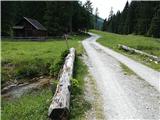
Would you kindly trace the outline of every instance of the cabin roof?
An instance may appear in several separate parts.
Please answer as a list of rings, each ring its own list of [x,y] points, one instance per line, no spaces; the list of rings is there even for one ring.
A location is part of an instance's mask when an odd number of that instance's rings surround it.
[[[47,30],[42,24],[40,24],[37,20],[25,17],[23,17],[26,21],[30,23],[32,26],[38,30],[48,31]],[[23,29],[25,27],[17,24],[16,26],[13,26],[13,29]]]
[[[26,20],[31,24],[38,30],[45,30],[46,32],[47,29],[37,21],[37,20],[25,17],[23,18]]]

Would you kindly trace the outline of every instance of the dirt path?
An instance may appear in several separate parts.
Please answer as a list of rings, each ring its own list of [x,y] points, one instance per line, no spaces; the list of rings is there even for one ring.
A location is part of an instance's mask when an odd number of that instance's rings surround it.
[[[89,58],[89,64],[90,62],[89,68],[96,81],[99,90],[103,99],[105,119],[156,119],[160,119],[159,110],[160,102],[160,98],[158,78],[159,73],[145,66],[126,57],[112,50],[102,46],[100,44],[96,43],[96,39],[100,37],[92,33],[92,36],[89,38],[83,41],[83,45]],[[121,62],[126,65],[142,78],[144,79],[141,79],[134,75],[131,76],[125,75],[120,65],[120,61]]]

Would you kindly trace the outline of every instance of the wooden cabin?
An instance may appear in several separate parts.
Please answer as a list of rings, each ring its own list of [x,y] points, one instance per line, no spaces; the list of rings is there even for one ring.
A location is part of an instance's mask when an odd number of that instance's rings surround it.
[[[47,29],[41,24],[37,21],[37,20],[25,17],[23,17],[23,19],[18,22],[14,27],[13,25],[13,34],[14,38],[46,38],[47,36]]]

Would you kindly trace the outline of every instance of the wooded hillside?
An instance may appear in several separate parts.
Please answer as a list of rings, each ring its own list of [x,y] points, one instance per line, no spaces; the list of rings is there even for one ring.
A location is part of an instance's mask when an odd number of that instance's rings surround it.
[[[61,35],[64,33],[73,32],[71,31],[75,32],[79,30],[86,30],[93,27],[93,21],[92,12],[93,8],[92,7],[92,3],[88,0],[87,0],[85,4],[83,6],[81,2],[77,1],[65,1],[61,2],[49,1],[48,2],[42,1],[3,1],[1,3],[1,8],[2,12],[1,14],[2,18],[1,22],[2,28],[1,34],[2,32],[2,36],[7,35],[11,35],[12,33],[12,26],[16,24],[21,19],[25,16],[34,19],[38,20],[39,22],[47,28],[49,35],[53,36],[56,35]]]
[[[115,33],[124,34],[129,34],[133,33],[136,34],[149,36],[156,37],[160,37],[160,2],[158,1],[132,1],[130,4],[127,2],[122,12],[118,11],[115,15],[113,12],[113,10],[111,10],[108,20],[106,18],[103,26],[103,30]]]

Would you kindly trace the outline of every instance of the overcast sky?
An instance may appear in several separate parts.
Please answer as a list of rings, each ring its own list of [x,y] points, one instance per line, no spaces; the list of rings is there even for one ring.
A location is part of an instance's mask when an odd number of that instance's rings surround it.
[[[93,14],[94,12],[95,14],[95,8],[97,7],[99,12],[99,16],[104,19],[107,17],[108,18],[110,10],[111,10],[111,7],[113,7],[113,10],[115,14],[118,10],[122,11],[127,1],[127,0],[89,0],[91,1],[94,8]],[[88,0],[79,0],[83,2],[81,3],[84,3]],[[130,0],[128,0],[128,2],[132,1]]]

